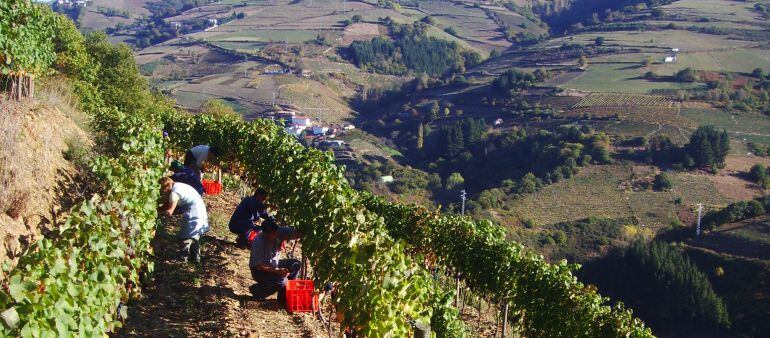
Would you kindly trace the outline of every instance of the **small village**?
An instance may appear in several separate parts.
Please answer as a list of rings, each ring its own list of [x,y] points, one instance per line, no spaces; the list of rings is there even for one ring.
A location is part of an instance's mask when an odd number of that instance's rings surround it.
[[[296,137],[307,146],[311,146],[321,150],[329,150],[333,151],[337,163],[349,166],[358,164],[352,151],[347,143],[339,138],[357,128],[351,123],[325,125],[318,121],[314,121],[309,117],[305,116],[300,112],[292,110],[278,110],[280,111],[267,112],[260,115],[260,118],[268,119],[285,126],[285,130],[290,134]]]

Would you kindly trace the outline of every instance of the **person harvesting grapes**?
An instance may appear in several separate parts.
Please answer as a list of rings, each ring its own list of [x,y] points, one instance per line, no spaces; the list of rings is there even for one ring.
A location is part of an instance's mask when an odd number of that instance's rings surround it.
[[[192,148],[186,152],[184,160],[184,165],[195,170],[199,172],[205,170],[208,164],[214,162],[219,154],[219,150],[217,148],[206,145],[199,145]]]
[[[184,183],[174,182],[170,177],[165,177],[160,180],[161,188],[161,204],[159,208],[159,214],[170,216],[176,211],[182,212],[182,220],[178,236],[180,243],[180,258],[184,261],[189,261],[200,262],[200,247],[199,240],[209,229],[208,219],[206,207],[200,194],[192,187]]]
[[[243,198],[232,214],[228,225],[231,232],[237,235],[236,244],[246,246],[250,244],[261,229],[255,223],[258,219],[275,221],[273,216],[268,211],[265,203],[267,198],[267,193],[264,189],[258,188],[253,195]]]
[[[262,223],[262,232],[254,238],[251,248],[249,266],[252,276],[256,283],[248,287],[255,299],[262,300],[277,292],[279,302],[283,303],[285,299],[285,287],[289,280],[295,280],[302,264],[297,259],[279,259],[283,241],[299,238],[299,234],[295,229],[278,226],[274,220],[268,219]]]

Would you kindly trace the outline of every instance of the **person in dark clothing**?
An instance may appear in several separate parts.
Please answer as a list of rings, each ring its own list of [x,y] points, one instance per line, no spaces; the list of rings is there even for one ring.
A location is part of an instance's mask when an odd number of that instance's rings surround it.
[[[255,223],[258,219],[275,221],[272,215],[268,213],[265,203],[267,197],[267,193],[264,189],[258,188],[251,197],[244,197],[233,213],[229,222],[229,230],[238,236],[236,242],[238,245],[250,245],[254,237],[259,233],[260,229]]]
[[[252,276],[256,283],[248,287],[255,299],[262,300],[277,292],[279,303],[285,303],[285,287],[289,280],[295,280],[301,267],[300,261],[295,259],[279,259],[279,255],[283,241],[299,238],[298,232],[292,228],[286,227],[280,227],[272,220],[266,220],[263,224],[262,232],[254,238],[251,248],[249,265]]]
[[[183,183],[189,185],[195,189],[202,197],[205,193],[201,178],[199,173],[184,165],[178,161],[174,161],[171,165],[170,170],[175,173],[170,178],[175,182]]]

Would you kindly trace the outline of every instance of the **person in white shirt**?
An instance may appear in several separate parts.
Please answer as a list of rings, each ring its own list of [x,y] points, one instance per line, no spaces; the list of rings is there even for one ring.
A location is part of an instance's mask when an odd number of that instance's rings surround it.
[[[204,170],[204,165],[209,163],[214,162],[219,154],[219,150],[217,148],[206,145],[197,145],[186,152],[184,160],[184,165],[195,170],[199,172]]]
[[[161,201],[162,205],[159,208],[159,214],[164,215],[172,215],[176,211],[183,215],[178,237],[180,241],[180,254],[183,261],[191,261],[200,262],[200,249],[199,240],[210,229],[208,219],[206,207],[200,194],[192,187],[184,183],[174,182],[170,177],[165,177],[160,180],[161,186]]]

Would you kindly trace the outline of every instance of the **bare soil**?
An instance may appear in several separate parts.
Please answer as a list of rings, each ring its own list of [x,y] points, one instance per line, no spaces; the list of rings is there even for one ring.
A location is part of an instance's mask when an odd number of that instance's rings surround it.
[[[0,262],[10,262],[12,267],[24,249],[62,221],[69,207],[90,194],[90,190],[78,182],[80,173],[73,161],[77,154],[89,151],[92,144],[87,134],[76,123],[75,112],[64,91],[53,92],[38,83],[38,99],[31,99],[20,102],[11,101],[0,94],[0,187]]]

